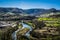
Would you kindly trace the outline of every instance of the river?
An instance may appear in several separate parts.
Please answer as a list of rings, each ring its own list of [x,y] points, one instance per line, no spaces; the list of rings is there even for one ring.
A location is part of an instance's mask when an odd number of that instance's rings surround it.
[[[23,23],[21,23],[23,27],[20,29],[20,28],[16,30],[16,31],[12,33],[12,38],[13,40],[17,40],[17,35],[16,35],[18,31],[19,31],[25,28],[29,28],[30,30],[24,35],[27,37],[31,36],[30,35],[30,31],[32,31],[32,27],[29,25],[22,22]]]

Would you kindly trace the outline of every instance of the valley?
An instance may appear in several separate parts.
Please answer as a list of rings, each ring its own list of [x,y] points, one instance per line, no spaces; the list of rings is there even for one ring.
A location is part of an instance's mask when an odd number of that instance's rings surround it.
[[[46,9],[29,9],[29,10],[26,10],[22,12],[22,9],[18,9],[18,8],[0,8],[0,40],[59,40],[60,39],[60,11],[57,10],[55,9],[48,9],[49,11],[47,11]],[[8,12],[7,9],[9,9]],[[13,9],[15,9],[14,11]],[[12,9],[13,11],[11,11]],[[31,13],[33,13],[32,15]],[[37,15],[38,13],[39,15]],[[2,10],[5,9],[5,10]],[[15,11],[18,10],[18,11]],[[9,11],[10,10],[10,11]],[[47,11],[47,12],[46,11]],[[26,13],[27,12],[27,13]],[[43,13],[42,12],[43,12]],[[35,15],[36,14],[36,15]]]

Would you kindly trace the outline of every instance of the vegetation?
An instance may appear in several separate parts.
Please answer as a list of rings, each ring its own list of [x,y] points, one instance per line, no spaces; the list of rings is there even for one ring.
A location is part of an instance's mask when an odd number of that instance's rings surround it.
[[[11,28],[13,27],[6,27],[8,28],[0,29],[0,40],[12,40],[12,36],[11,36],[14,31],[17,30],[17,27]]]
[[[49,17],[51,18],[38,18],[38,21],[45,21],[43,22],[47,25],[45,26],[50,26],[59,27],[60,25],[60,17],[58,18],[53,18]]]
[[[19,16],[21,19],[18,18],[18,16],[12,16],[11,17],[7,19],[8,20],[9,19],[9,21],[11,21],[10,18],[12,18],[13,22],[17,21],[16,25],[17,24],[17,26],[16,27],[5,27],[5,28],[2,28],[0,27],[0,40],[14,40],[12,39],[12,33],[15,32],[17,29],[22,29],[22,30],[19,30],[16,35],[17,35],[17,40],[60,40],[60,17],[55,17],[56,15],[54,17],[52,16],[52,17],[50,16],[50,17],[39,17],[34,19],[33,17],[32,18],[29,16],[26,17],[24,16],[24,17],[21,17]],[[31,29],[26,28],[22,29],[23,25],[20,23],[23,20],[24,23],[32,27],[33,30],[30,32],[30,35],[28,39],[25,35]],[[3,18],[7,22],[6,20]],[[16,18],[13,17],[16,17]],[[14,20],[13,19],[14,18]],[[32,19],[30,20],[30,19]],[[14,20],[16,20],[14,21]],[[16,18],[17,18],[17,19]],[[21,19],[22,19],[22,20]],[[28,20],[29,19],[29,20]]]

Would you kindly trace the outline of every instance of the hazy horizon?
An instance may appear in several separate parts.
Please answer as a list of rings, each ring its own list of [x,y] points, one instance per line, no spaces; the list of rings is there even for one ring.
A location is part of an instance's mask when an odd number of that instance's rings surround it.
[[[60,5],[58,4],[60,4],[60,0],[0,0],[0,7],[13,7],[17,8],[26,9],[39,8],[48,9],[53,8],[60,9]]]

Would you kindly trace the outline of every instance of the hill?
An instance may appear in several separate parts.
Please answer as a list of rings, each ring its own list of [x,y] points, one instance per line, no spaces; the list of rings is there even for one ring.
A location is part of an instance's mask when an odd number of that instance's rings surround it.
[[[23,10],[25,9],[13,8],[6,8],[0,7],[0,14],[3,13],[4,14],[9,12],[17,14],[21,14],[26,15],[24,14],[28,15],[26,14],[36,16],[43,14],[48,13],[54,12],[52,13],[60,12],[60,10],[56,10],[55,8],[47,9],[34,8],[32,9],[27,9]]]

